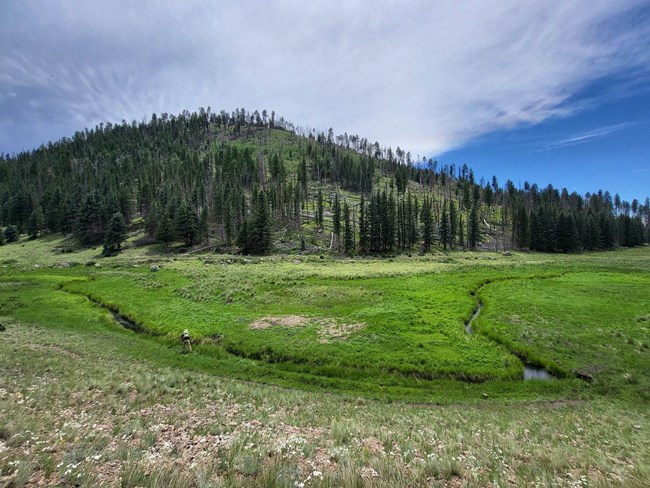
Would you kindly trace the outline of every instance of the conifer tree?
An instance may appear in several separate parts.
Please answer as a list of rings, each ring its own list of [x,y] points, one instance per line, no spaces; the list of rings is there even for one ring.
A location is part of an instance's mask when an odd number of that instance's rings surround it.
[[[103,239],[104,231],[99,198],[97,192],[92,192],[87,195],[78,211],[74,231],[75,236],[81,244],[85,245],[98,243]]]
[[[447,213],[447,208],[446,204],[443,204],[442,216],[440,221],[439,236],[440,242],[443,246],[443,249],[446,250],[447,246],[450,242],[450,228],[449,219]]]
[[[176,235],[183,240],[186,246],[192,246],[197,243],[199,235],[199,220],[196,213],[188,203],[184,203],[181,207],[176,216],[175,227]]]
[[[382,223],[379,191],[370,197],[371,199],[368,208],[367,214],[368,218],[369,238],[369,252],[380,252],[382,249]]]
[[[8,225],[5,230],[4,232],[4,236],[6,240],[7,243],[12,243],[17,241],[18,239],[18,232],[15,226],[13,225]]]
[[[528,213],[524,205],[521,203],[518,207],[518,213],[516,222],[517,228],[517,247],[520,249],[524,249],[530,247],[531,233],[529,218]]]
[[[265,193],[260,190],[255,201],[255,207],[252,219],[249,222],[247,230],[247,243],[245,247],[246,253],[251,254],[261,255],[269,253],[272,248],[272,236],[271,217]]]
[[[426,253],[430,251],[433,241],[433,221],[431,203],[426,197],[422,205],[421,215],[422,235],[422,251]]]
[[[562,212],[558,218],[557,231],[557,238],[556,247],[559,251],[567,253],[576,251],[579,246],[578,236],[577,231],[573,217],[570,213]]]
[[[308,179],[307,164],[304,155],[301,160],[301,164],[299,165],[298,172],[298,179],[303,195],[307,195],[308,187]]]
[[[145,217],[145,231],[148,236],[160,240],[157,236],[157,230],[161,223],[162,218],[162,214],[159,203],[157,201],[151,205]]]
[[[120,251],[122,242],[127,238],[127,227],[123,216],[121,212],[117,212],[112,216],[105,234],[103,249],[103,255],[110,256]]]
[[[29,239],[36,239],[44,228],[44,218],[43,211],[41,205],[35,205],[31,215],[28,222],[27,228]]]
[[[363,255],[369,251],[369,244],[370,239],[368,222],[365,201],[364,196],[365,195],[361,194],[359,214],[359,245],[360,251]]]
[[[322,190],[319,189],[317,197],[317,205],[316,222],[322,230],[324,219],[324,200]]]
[[[340,245],[341,223],[341,210],[338,193],[337,193],[334,200],[333,205],[332,211],[333,215],[332,217],[333,225],[333,232],[335,236],[338,243],[338,247],[340,252]]]
[[[457,214],[455,204],[453,200],[449,200],[449,237],[448,241],[451,247],[453,248],[455,244],[457,232]]]
[[[395,200],[391,189],[390,195],[386,195],[386,191],[384,191],[383,201],[384,199],[383,207],[384,215],[382,227],[383,233],[382,232],[384,250],[391,253],[395,247],[396,223],[396,209]]]
[[[207,206],[204,206],[201,211],[199,221],[198,234],[198,238],[201,242],[208,239],[208,211]]]
[[[233,237],[233,220],[231,206],[230,202],[226,201],[224,205],[223,214],[223,227],[226,245],[230,245]]]
[[[468,243],[471,250],[475,250],[478,244],[480,239],[479,230],[479,223],[477,205],[472,203],[468,225]]]
[[[418,221],[417,210],[417,197],[413,203],[412,197],[410,191],[407,200],[407,205],[406,209],[408,222],[407,227],[407,238],[408,248],[412,249],[417,242],[418,238],[418,230],[417,225]]]
[[[609,249],[613,247],[615,243],[615,227],[614,220],[612,216],[605,213],[601,213],[602,245],[603,249]]]
[[[347,202],[344,202],[343,212],[344,226],[344,250],[347,255],[352,255],[354,251],[354,238],[352,224],[350,216],[350,211]]]
[[[239,248],[241,253],[245,254],[249,254],[249,240],[248,225],[248,221],[244,221],[240,226],[236,242],[236,244]]]
[[[176,239],[176,230],[173,222],[169,215],[166,212],[159,222],[158,226],[155,231],[155,238],[160,241],[167,245],[172,242]]]

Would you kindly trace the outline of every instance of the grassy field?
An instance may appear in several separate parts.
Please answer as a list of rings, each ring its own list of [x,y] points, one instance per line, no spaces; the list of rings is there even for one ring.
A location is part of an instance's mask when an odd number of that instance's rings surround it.
[[[571,256],[471,253],[440,253],[422,257],[386,259],[334,259],[327,256],[276,256],[259,259],[210,254],[195,256],[161,255],[157,249],[129,247],[119,257],[100,259],[96,248],[62,254],[67,242],[52,238],[0,247],[0,370],[0,485],[131,486],[645,486],[650,476],[650,422],[647,405],[650,395],[650,300],[648,294],[650,255],[648,248]],[[562,379],[524,382],[521,357],[546,367]],[[109,309],[135,322],[150,334],[137,334],[118,325]],[[193,354],[183,354],[178,337],[185,327],[196,337]],[[480,300],[484,305],[469,336],[463,328]],[[592,375],[592,384],[575,378],[576,373]]]

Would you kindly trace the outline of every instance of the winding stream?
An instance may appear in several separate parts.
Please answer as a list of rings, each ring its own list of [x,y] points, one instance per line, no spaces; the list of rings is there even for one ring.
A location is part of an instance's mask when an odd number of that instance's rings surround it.
[[[123,327],[133,331],[137,333],[144,333],[146,332],[140,325],[136,323],[124,316],[105,307],[100,304],[103,308],[111,312],[113,318],[117,323]]]
[[[533,380],[550,380],[555,378],[547,370],[541,367],[528,363],[522,358],[518,356],[522,362],[524,367],[524,381]],[[483,307],[483,304],[479,299],[478,304],[471,317],[470,320],[465,323],[465,330],[467,334],[473,334],[472,324],[479,315]]]

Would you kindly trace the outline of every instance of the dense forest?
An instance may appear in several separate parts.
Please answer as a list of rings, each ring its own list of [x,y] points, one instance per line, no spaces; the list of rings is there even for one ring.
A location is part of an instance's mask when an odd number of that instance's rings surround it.
[[[549,252],[573,252],[643,244],[649,241],[650,200],[628,202],[602,191],[581,195],[549,186],[542,188],[527,182],[519,189],[509,180],[501,186],[496,178],[477,181],[468,166],[445,165],[353,135],[318,132],[297,127],[272,113],[242,110],[214,113],[209,108],[190,113],[153,115],[149,121],[103,125],[19,155],[0,155],[0,245],[17,240],[22,233],[33,239],[51,232],[72,235],[80,245],[102,245],[105,255],[117,253],[131,231],[141,231],[135,245],[159,242],[168,245],[182,242],[182,249],[206,247],[255,255],[277,251],[333,251],[350,255],[403,252],[427,252],[437,247],[444,249],[513,249]]]

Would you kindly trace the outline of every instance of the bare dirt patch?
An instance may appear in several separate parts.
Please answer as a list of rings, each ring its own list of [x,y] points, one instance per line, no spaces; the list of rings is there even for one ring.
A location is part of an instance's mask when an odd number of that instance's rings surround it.
[[[349,337],[352,333],[362,329],[367,325],[363,323],[340,323],[331,319],[321,318],[311,318],[303,316],[291,315],[286,316],[271,316],[263,317],[250,324],[250,328],[256,330],[261,330],[273,327],[286,327],[288,328],[309,325],[318,325],[318,330],[319,342],[324,344],[336,340],[344,340]]]
[[[258,330],[265,329],[276,326],[287,327],[293,327],[305,325],[309,323],[309,318],[302,316],[288,315],[290,316],[271,316],[263,317],[250,324],[250,328]]]
[[[342,323],[338,323],[328,320],[323,320],[319,322],[321,327],[319,331],[320,343],[328,343],[334,340],[345,340],[354,332],[362,329],[365,327],[365,323],[354,323],[350,324]]]

